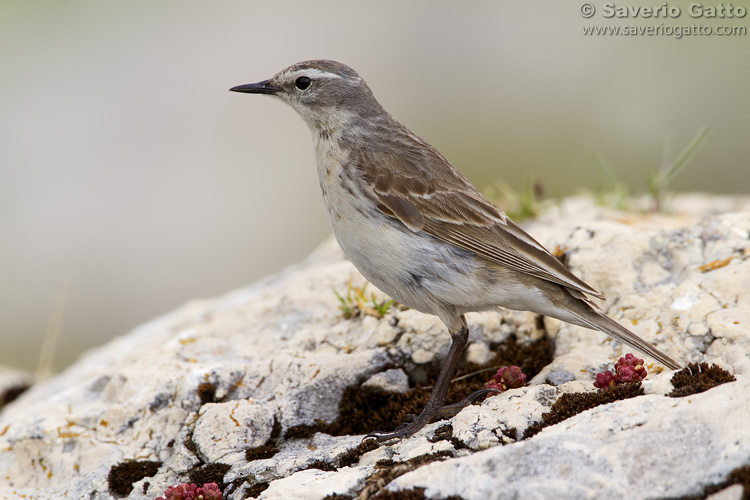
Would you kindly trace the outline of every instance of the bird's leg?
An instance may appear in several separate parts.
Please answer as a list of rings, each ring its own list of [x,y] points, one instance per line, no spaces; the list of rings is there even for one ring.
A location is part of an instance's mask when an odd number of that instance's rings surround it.
[[[460,329],[455,332],[451,332],[452,340],[451,346],[446,359],[424,409],[414,420],[389,433],[377,431],[368,434],[365,438],[374,438],[380,442],[407,437],[418,431],[437,418],[455,415],[464,407],[471,404],[472,400],[468,398],[458,403],[444,406],[445,397],[459,360],[467,343],[469,332],[465,321],[462,315]]]

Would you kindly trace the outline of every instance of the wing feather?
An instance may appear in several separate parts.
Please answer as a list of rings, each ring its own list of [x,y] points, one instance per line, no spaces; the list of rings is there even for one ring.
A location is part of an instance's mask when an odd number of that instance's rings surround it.
[[[539,243],[509,219],[505,214],[495,207],[462,175],[432,147],[420,141],[419,147],[407,149],[405,154],[395,155],[390,152],[363,152],[352,158],[370,186],[377,205],[384,214],[399,220],[414,232],[422,231],[439,239],[470,251],[483,258],[514,270],[559,284],[598,298],[604,298],[601,294],[572,273]]]

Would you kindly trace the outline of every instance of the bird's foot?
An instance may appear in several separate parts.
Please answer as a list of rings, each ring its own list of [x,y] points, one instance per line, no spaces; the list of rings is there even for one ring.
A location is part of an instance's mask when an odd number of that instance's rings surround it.
[[[391,432],[374,431],[365,436],[364,441],[368,439],[375,439],[379,444],[387,441],[409,437],[420,430],[428,424],[442,418],[449,418],[454,416],[467,406],[471,405],[482,396],[498,391],[494,389],[481,389],[471,394],[461,401],[457,403],[432,408],[428,405],[420,414]]]

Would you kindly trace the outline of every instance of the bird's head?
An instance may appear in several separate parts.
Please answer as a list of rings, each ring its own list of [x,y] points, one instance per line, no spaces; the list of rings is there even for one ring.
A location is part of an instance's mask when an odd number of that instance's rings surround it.
[[[303,119],[313,131],[330,130],[344,127],[354,118],[365,117],[373,113],[384,113],[364,80],[352,69],[344,64],[328,60],[312,60],[297,63],[279,72],[268,80],[234,87],[229,91],[247,93],[272,95],[289,104]]]

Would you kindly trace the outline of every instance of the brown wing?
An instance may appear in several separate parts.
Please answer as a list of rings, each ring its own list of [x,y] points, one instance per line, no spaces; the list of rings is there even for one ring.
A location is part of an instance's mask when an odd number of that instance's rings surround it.
[[[437,238],[473,252],[482,257],[512,269],[556,283],[602,299],[602,295],[573,274],[540,244],[495,207],[464,177],[455,169],[433,148],[422,142],[418,147],[405,150],[407,154],[397,155],[385,152],[364,152],[354,159],[359,169],[369,183],[380,210],[387,215],[398,219],[415,232],[423,231]]]

